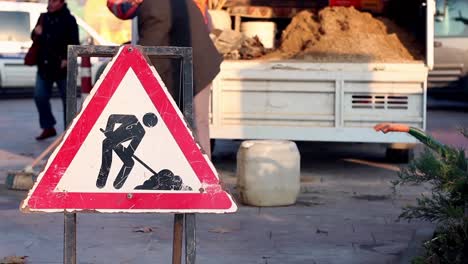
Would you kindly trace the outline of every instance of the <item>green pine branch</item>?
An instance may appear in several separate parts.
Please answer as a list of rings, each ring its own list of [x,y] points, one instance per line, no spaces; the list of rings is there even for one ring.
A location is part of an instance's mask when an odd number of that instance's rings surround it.
[[[457,223],[466,215],[468,215],[468,164],[464,150],[459,150],[442,144],[427,135],[422,131],[417,129],[411,128],[409,133],[428,146],[422,154],[399,172],[397,180],[392,182],[395,190],[399,186],[409,184],[416,184],[429,183],[431,187],[432,196],[422,196],[416,200],[416,205],[405,206],[400,217],[408,220],[419,219],[440,223]],[[467,137],[466,129],[460,131]]]
[[[425,151],[398,174],[398,180],[392,182],[395,190],[399,185],[412,184],[431,183],[431,195],[422,195],[416,200],[416,204],[405,206],[399,218],[410,221],[416,219],[438,223],[438,227],[433,239],[424,244],[426,251],[425,255],[415,259],[412,263],[457,264],[468,263],[468,164],[464,150],[456,149],[442,144],[419,130],[411,128],[409,133],[426,145]],[[461,133],[468,139],[468,129],[460,129]]]

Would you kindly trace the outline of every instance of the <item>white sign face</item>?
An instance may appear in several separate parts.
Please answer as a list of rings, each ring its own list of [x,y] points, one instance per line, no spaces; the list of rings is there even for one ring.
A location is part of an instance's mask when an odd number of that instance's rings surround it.
[[[91,92],[82,109],[73,122],[60,145],[54,152],[22,206],[23,211],[39,211],[52,212],[61,211],[92,210],[102,212],[205,212],[219,213],[234,212],[237,208],[232,199],[220,186],[216,171],[206,155],[202,154],[180,112],[154,68],[149,66],[146,60],[136,47],[124,46],[119,53],[107,67],[103,75]]]
[[[111,116],[120,115],[130,121],[137,121],[144,130],[143,136],[134,140],[141,140],[134,150],[134,155],[155,172],[159,173],[161,170],[168,169],[183,178],[183,185],[197,191],[201,188],[201,184],[167,127],[164,121],[153,104],[133,70],[129,69],[122,81],[88,135],[58,184],[55,191],[80,192],[134,192],[134,188],[142,184],[155,174],[135,159],[133,167],[125,166],[121,158],[114,152],[110,150],[112,160],[109,164],[105,164],[104,150],[106,137],[101,130],[106,128]],[[96,184],[102,166],[110,166],[106,184],[98,188]],[[157,124],[153,127],[148,127],[143,124],[143,116],[148,113],[155,113]],[[125,181],[115,182],[121,168],[129,171]],[[122,142],[123,148],[129,148],[131,139]],[[138,104],[128,105],[128,98],[133,98]],[[114,129],[122,128],[123,123],[116,123]],[[123,138],[116,141],[123,141],[129,136],[122,133]],[[114,183],[123,184],[118,188],[114,188]],[[132,129],[138,129],[137,124],[133,124]],[[88,153],[94,153],[92,159]]]

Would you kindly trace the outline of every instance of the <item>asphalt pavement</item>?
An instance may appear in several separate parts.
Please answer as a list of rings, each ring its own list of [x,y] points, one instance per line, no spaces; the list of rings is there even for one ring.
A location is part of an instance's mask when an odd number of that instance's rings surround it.
[[[409,263],[410,259],[421,250],[420,241],[430,238],[434,227],[432,223],[397,221],[403,205],[414,203],[417,196],[428,191],[427,186],[407,186],[394,193],[390,187],[400,167],[405,165],[387,163],[384,157],[385,149],[380,145],[309,142],[297,142],[301,155],[301,193],[295,205],[280,207],[254,207],[240,204],[238,213],[221,215],[197,214],[197,263],[250,263],[254,264],[317,263]],[[63,245],[63,214],[58,213],[48,214],[43,213],[25,214],[18,210],[19,204],[27,192],[7,190],[4,184],[7,171],[21,169],[50,144],[53,139],[37,143],[34,138],[39,132],[36,111],[32,99],[0,100],[0,228],[0,259],[10,256],[27,256],[28,263],[62,263]],[[78,263],[171,263],[173,214],[96,214],[78,213],[77,254]],[[468,120],[464,111],[430,110],[428,114],[428,130],[442,142],[468,148],[468,141],[456,132],[457,127],[468,127]],[[239,201],[236,189],[236,153],[241,141],[219,140],[214,153],[214,163],[227,190]],[[53,99],[53,109],[60,124],[62,111],[59,99]]]

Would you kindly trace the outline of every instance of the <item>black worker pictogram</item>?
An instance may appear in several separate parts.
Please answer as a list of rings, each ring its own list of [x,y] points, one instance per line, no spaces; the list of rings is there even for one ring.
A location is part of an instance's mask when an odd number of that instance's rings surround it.
[[[102,143],[102,158],[101,167],[97,178],[96,185],[99,189],[105,187],[112,164],[113,156],[113,151],[122,160],[123,164],[113,184],[114,188],[119,189],[124,185],[134,165],[136,160],[154,174],[141,185],[135,187],[136,190],[181,190],[183,186],[181,177],[173,174],[169,169],[164,169],[157,173],[134,154],[137,148],[140,144],[145,134],[145,130],[135,115],[113,114],[109,116],[105,130],[101,129],[106,137]],[[143,124],[149,128],[156,126],[158,119],[154,113],[146,113],[143,117]],[[123,147],[125,142],[129,143],[127,147]],[[185,186],[185,189],[190,190],[190,187]]]

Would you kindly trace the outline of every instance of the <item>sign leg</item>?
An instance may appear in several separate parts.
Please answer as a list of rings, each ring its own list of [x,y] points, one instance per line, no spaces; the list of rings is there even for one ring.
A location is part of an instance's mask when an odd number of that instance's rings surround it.
[[[65,212],[64,215],[64,246],[63,263],[66,264],[76,264],[76,213],[71,213]]]
[[[195,264],[196,256],[196,218],[194,213],[190,214],[185,214],[185,244],[186,260],[186,264]]]
[[[174,219],[173,241],[173,247],[172,264],[181,264],[182,254],[182,247],[183,233],[183,229],[184,215],[182,214],[175,214]]]

